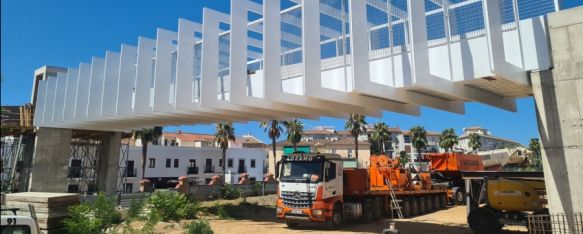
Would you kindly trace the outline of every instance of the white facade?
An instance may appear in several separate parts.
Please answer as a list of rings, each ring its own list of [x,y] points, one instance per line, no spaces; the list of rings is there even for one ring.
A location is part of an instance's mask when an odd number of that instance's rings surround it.
[[[148,155],[146,159],[146,170],[145,177],[155,184],[159,181],[177,180],[181,176],[193,177],[200,183],[208,183],[211,177],[215,175],[222,175],[222,168],[220,164],[222,160],[222,153],[220,148],[172,147],[168,146],[148,145]],[[227,172],[233,174],[233,181],[238,181],[238,174],[246,171],[251,179],[259,181],[263,180],[265,162],[267,153],[262,149],[241,148],[227,149]],[[141,147],[130,147],[128,156],[127,179],[127,183],[132,185],[125,185],[126,191],[130,191],[134,192],[138,191],[140,177],[142,173],[141,168],[141,160],[142,154]],[[133,169],[130,167],[133,163]]]
[[[469,145],[470,139],[470,134],[478,134],[480,137],[481,146],[477,151],[486,151],[499,149],[504,148],[514,148],[522,145],[517,142],[499,137],[493,136],[491,132],[484,128],[478,127],[470,127],[464,128],[464,132],[459,138],[459,144],[454,148],[469,152],[473,150]]]

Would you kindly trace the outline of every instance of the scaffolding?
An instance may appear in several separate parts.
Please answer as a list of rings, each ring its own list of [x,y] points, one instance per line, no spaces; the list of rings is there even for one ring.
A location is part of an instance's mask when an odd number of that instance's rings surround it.
[[[34,134],[24,134],[17,136],[3,136],[0,141],[1,155],[0,167],[1,169],[1,185],[2,183],[1,191],[5,193],[22,192],[28,191],[28,187],[32,162],[34,147]]]
[[[71,151],[69,159],[69,164],[66,185],[66,191],[70,193],[78,193],[83,195],[92,194],[97,192],[97,176],[99,173],[99,161],[103,152],[103,148],[102,141],[100,140],[88,138],[73,138],[71,141]]]
[[[120,194],[130,193],[133,191],[126,189],[127,179],[128,176],[135,176],[135,170],[133,170],[127,167],[127,162],[129,155],[129,143],[122,143],[120,146],[120,157],[118,169],[118,176],[117,193]]]

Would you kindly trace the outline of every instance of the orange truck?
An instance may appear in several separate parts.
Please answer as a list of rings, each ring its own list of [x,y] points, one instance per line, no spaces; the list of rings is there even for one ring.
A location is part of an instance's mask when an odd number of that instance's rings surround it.
[[[385,215],[394,215],[399,208],[404,217],[413,216],[444,208],[447,202],[447,186],[432,184],[429,172],[416,172],[400,168],[397,162],[384,155],[374,155],[370,157],[370,166],[366,168],[343,168],[343,160],[340,155],[296,152],[282,157],[281,161],[277,163],[276,176],[279,180],[277,206],[276,211],[277,217],[284,220],[289,227],[295,227],[304,222],[321,223],[333,228],[347,220],[354,219],[360,219],[365,222],[381,219]]]
[[[466,203],[465,184],[462,178],[462,171],[483,171],[485,170],[482,159],[479,155],[475,155],[451,152],[444,153],[430,153],[425,155],[425,158],[429,160],[431,165],[430,170],[432,173],[432,180],[437,183],[448,183],[448,200],[457,205],[465,205]]]

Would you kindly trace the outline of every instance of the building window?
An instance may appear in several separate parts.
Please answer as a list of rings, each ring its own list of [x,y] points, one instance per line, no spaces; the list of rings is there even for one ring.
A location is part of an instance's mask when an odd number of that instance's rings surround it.
[[[404,142],[407,143],[411,143],[411,136],[407,135],[405,135],[404,138]]]
[[[223,163],[223,159],[219,159],[219,167],[221,167],[222,169]]]
[[[166,168],[170,168],[171,166],[171,159],[166,159]]]
[[[189,167],[192,168],[196,167],[196,160],[194,159],[190,159],[189,162]]]
[[[174,159],[174,168],[178,168],[179,166],[179,159]]]
[[[155,168],[155,164],[156,162],[155,158],[150,158],[149,161],[149,168]]]
[[[227,163],[227,167],[230,168],[234,167],[233,166],[233,159],[228,159]]]
[[[352,149],[348,149],[348,158],[351,158],[352,156],[352,152],[353,150]]]
[[[256,160],[255,159],[251,159],[251,166],[250,164],[251,168],[255,168],[256,166]]]

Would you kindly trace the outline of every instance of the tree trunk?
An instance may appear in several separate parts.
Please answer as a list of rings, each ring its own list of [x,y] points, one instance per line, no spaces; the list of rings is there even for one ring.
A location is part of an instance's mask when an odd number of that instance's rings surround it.
[[[274,176],[276,171],[277,170],[276,165],[276,139],[274,138],[272,138],[272,142],[273,156],[273,160],[274,172]]]
[[[379,144],[378,142],[380,149],[380,155],[384,155],[385,153],[384,146],[384,142],[383,144],[382,140],[379,140]]]
[[[359,164],[359,160],[358,145],[358,137],[359,136],[355,137],[355,149],[356,161],[356,165],[358,169]]]
[[[419,148],[417,151],[418,155],[419,167],[419,171],[422,172],[423,170],[422,166],[421,151]]]
[[[223,163],[222,167],[223,171],[223,184],[226,184],[226,163],[227,165],[226,156],[226,150],[228,149],[224,148],[222,150],[222,155]]]
[[[148,142],[142,142],[142,161],[141,165],[142,173],[141,178],[144,179],[145,179],[145,174],[146,166],[145,168],[146,163],[147,155]]]
[[[294,154],[296,151],[297,153],[297,143],[293,143]]]

